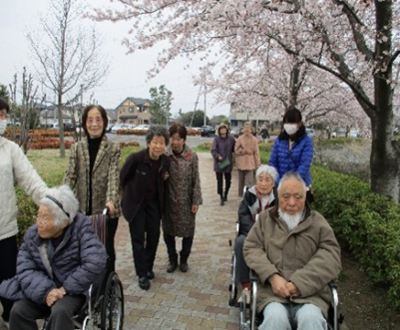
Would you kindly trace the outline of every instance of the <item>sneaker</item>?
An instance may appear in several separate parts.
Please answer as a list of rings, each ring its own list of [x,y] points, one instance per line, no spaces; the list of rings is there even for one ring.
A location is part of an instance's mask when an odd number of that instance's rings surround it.
[[[239,298],[238,301],[238,303],[242,303],[243,301],[243,296],[245,296],[247,306],[248,305],[250,304],[250,290],[248,288],[244,288],[246,289],[243,289],[242,293]]]

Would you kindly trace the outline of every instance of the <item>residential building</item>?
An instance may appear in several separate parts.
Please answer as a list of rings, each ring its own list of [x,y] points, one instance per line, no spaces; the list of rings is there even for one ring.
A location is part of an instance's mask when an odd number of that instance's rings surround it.
[[[149,111],[152,104],[150,100],[146,99],[132,97],[128,97],[116,108],[117,112],[117,123],[127,123],[136,125],[145,124],[151,124],[153,118]]]
[[[265,123],[269,124],[270,120],[266,112],[262,111],[255,112],[244,109],[239,104],[235,103],[231,103],[230,108],[230,113],[228,118],[231,130],[238,131],[242,128],[244,123],[248,121],[252,122],[252,123],[255,128],[259,128]]]

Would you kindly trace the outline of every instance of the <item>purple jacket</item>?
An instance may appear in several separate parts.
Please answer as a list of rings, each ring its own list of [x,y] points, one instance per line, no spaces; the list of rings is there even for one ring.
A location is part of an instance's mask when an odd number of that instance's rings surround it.
[[[17,275],[10,279],[3,281],[0,286],[0,296],[12,300],[29,299],[38,304],[46,304],[46,297],[51,290],[57,288],[53,273],[61,283],[67,293],[71,295],[86,294],[91,284],[96,282],[100,276],[105,270],[107,258],[105,248],[94,231],[91,221],[84,214],[77,214],[72,224],[67,227],[62,241],[50,259],[47,255],[49,240],[43,240],[38,234],[36,224],[30,227],[25,235],[23,243],[18,254],[17,263]]]
[[[214,171],[217,172],[231,172],[232,170],[232,164],[233,162],[232,155],[234,151],[235,144],[235,140],[232,136],[228,135],[225,139],[220,136],[216,136],[213,142],[211,152],[214,159]],[[218,157],[220,156],[224,159],[227,157],[230,161],[230,165],[224,168],[225,169],[220,169],[218,166]]]

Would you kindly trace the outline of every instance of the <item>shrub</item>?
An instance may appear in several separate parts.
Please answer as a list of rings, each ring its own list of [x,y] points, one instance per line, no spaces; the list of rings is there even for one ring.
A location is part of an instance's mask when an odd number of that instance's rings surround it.
[[[316,195],[315,209],[322,213],[332,226],[343,249],[350,251],[354,255],[369,278],[375,283],[389,285],[389,299],[394,306],[400,307],[398,296],[400,292],[400,205],[383,196],[371,192],[368,184],[352,176],[337,173],[318,166],[312,166],[313,185]]]

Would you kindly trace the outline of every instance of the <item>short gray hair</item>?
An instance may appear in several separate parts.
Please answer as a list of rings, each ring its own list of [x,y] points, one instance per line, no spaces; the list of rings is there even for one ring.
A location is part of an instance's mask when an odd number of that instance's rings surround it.
[[[263,164],[257,169],[256,174],[256,180],[258,180],[259,176],[264,173],[270,176],[274,183],[276,183],[278,177],[278,173],[275,168],[269,165]]]
[[[54,217],[54,227],[61,227],[65,219],[69,219],[69,225],[73,221],[78,211],[79,207],[79,203],[70,187],[66,185],[61,186],[48,189],[45,196],[40,200],[39,205],[47,207],[49,211]]]
[[[155,136],[160,136],[164,137],[165,141],[165,144],[168,145],[169,141],[169,133],[166,127],[167,126],[157,125],[151,125],[146,136],[146,140],[147,144],[149,144]]]
[[[304,193],[306,193],[307,189],[305,182],[300,175],[296,172],[286,172],[281,179],[277,189],[278,189],[278,194],[284,182],[290,179],[295,179],[300,182],[304,190]]]

